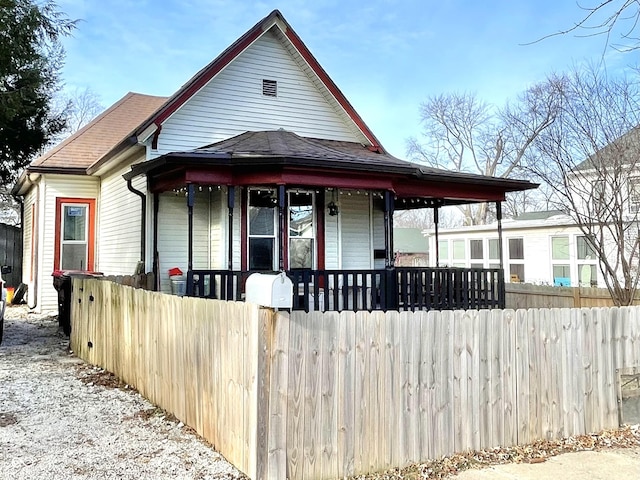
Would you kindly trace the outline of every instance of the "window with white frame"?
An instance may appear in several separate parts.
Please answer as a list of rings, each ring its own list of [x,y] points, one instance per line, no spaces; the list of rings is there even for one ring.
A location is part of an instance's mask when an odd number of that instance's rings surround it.
[[[578,269],[578,277],[580,286],[591,287],[595,287],[598,285],[597,276],[597,256],[593,247],[593,242],[588,236],[578,236],[576,239],[576,254]]]
[[[496,239],[488,239],[488,248],[489,268],[500,268],[500,256],[499,239],[495,238]]]
[[[568,236],[555,236],[551,238],[552,279],[555,286],[571,286],[571,275],[570,252],[570,241]]]
[[[275,270],[277,266],[277,197],[274,189],[249,189],[248,214],[248,264],[250,270]]]
[[[636,176],[637,177],[630,177],[628,181],[628,189],[630,209],[634,210],[634,211],[640,208],[640,177]]]
[[[509,277],[511,282],[525,282],[524,245],[523,238],[510,238],[508,241],[508,246],[509,250],[508,254],[509,262]]]
[[[449,240],[438,240],[438,260],[440,265],[449,264]]]
[[[316,260],[316,231],[314,217],[314,192],[299,192],[297,191],[288,193],[289,217],[289,268],[314,268]]]
[[[484,247],[482,239],[472,239],[469,241],[470,261],[471,259],[470,266],[472,268],[484,268]]]
[[[458,267],[466,267],[466,255],[465,240],[453,240],[452,244],[453,250],[453,266]]]

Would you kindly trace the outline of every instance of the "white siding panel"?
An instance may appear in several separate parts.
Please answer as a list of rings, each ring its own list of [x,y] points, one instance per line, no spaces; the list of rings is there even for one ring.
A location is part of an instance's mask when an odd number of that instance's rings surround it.
[[[137,263],[140,259],[141,219],[141,199],[128,190],[126,182],[121,176],[130,169],[130,164],[127,165],[111,173],[102,179],[101,188],[100,204],[98,208],[100,221],[98,237],[98,256],[97,269],[108,275],[130,275],[134,273]],[[146,183],[144,178],[140,177],[133,180],[133,187],[140,191],[146,192]]]
[[[99,183],[96,177],[64,175],[46,175],[41,184],[43,203],[42,211],[46,212],[39,220],[40,225],[43,229],[41,237],[42,241],[41,256],[38,266],[38,307],[40,311],[57,311],[57,292],[53,287],[51,275],[54,269],[54,251],[55,237],[56,199],[60,197],[97,199]],[[99,226],[99,215],[95,224]],[[98,230],[95,234],[99,237]]]
[[[168,273],[170,268],[178,267],[186,274],[188,267],[188,213],[186,199],[184,194],[178,195],[171,193],[160,194],[159,200],[158,225],[159,273],[162,292],[170,292],[170,285]],[[209,269],[211,240],[209,235],[210,209],[209,192],[196,192],[193,220],[194,227],[193,262],[194,269]]]
[[[32,280],[31,276],[34,259],[32,253],[34,239],[32,236],[32,232],[37,235],[37,229],[34,233],[33,226],[34,219],[33,210],[36,204],[36,196],[37,190],[34,186],[24,198],[24,213],[22,229],[23,243],[22,274],[21,282],[29,285],[30,289],[27,294],[29,301],[34,296]]]
[[[226,239],[225,235],[226,227],[226,220],[225,215],[227,211],[226,206],[226,191],[214,190],[211,194],[211,207],[210,211],[211,215],[211,269],[224,269],[226,262]]]
[[[346,194],[341,195],[340,200],[341,207],[340,214],[341,223],[342,265],[342,269],[368,269],[372,268],[371,228],[370,215],[370,199],[369,195],[355,194],[350,195]]]
[[[343,120],[344,113],[335,110],[273,34],[268,32],[239,56],[164,123],[157,150],[153,155],[159,155],[172,151],[188,150],[216,142],[249,131],[270,130],[282,128],[304,136],[347,141],[366,141],[351,123]],[[262,94],[262,79],[277,80],[278,97],[269,97]]]
[[[384,200],[379,198],[372,198],[372,215],[373,237],[373,250],[385,250],[384,209]],[[385,258],[380,259],[374,259],[374,268],[379,269],[385,268]]]
[[[233,213],[233,270],[241,270],[241,244],[242,212],[241,205],[242,193],[241,188],[235,188],[235,207]]]
[[[325,195],[325,208],[324,206],[325,216],[325,268],[329,270],[334,269],[340,269],[341,267],[340,245],[339,238],[339,215],[331,216],[326,213],[328,204],[332,201],[338,204],[338,208],[340,209],[340,205],[337,196],[335,198],[333,192],[327,191]]]

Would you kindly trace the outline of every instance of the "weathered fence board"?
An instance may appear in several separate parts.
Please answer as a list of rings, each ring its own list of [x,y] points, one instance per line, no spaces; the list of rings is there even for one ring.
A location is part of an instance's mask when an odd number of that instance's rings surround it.
[[[72,347],[79,357],[112,371],[155,403],[173,413],[207,439],[233,463],[254,478],[285,479],[336,478],[424,461],[459,451],[525,443],[617,427],[616,370],[640,363],[640,307],[607,308],[405,312],[277,313],[241,303],[178,297],[139,290],[93,279],[74,279],[72,315]]]

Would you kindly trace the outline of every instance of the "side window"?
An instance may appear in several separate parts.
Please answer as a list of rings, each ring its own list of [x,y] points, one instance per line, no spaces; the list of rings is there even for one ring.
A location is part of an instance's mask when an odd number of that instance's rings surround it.
[[[95,231],[95,199],[56,198],[56,230],[54,268],[62,270],[81,270],[90,271],[94,269]]]

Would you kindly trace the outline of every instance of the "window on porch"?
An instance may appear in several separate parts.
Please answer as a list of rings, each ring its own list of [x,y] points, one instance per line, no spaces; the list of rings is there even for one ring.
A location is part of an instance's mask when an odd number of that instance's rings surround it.
[[[276,260],[277,256],[277,208],[276,210],[277,203],[275,191],[271,189],[251,189],[249,193],[248,216],[248,264],[250,270],[277,270]]]
[[[315,268],[316,258],[316,228],[314,216],[314,192],[299,192],[289,192],[288,196],[289,214],[288,218],[289,224],[289,268],[293,269],[302,268],[306,268],[310,269]]]

